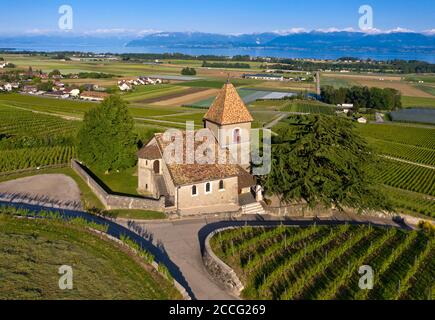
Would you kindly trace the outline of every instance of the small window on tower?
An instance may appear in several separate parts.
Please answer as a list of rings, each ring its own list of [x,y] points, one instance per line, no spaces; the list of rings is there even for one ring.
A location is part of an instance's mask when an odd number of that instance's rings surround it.
[[[241,138],[240,129],[234,129],[233,134],[233,143],[238,144],[242,143],[241,142]]]
[[[197,187],[196,186],[192,186],[192,196],[196,196],[197,194]]]

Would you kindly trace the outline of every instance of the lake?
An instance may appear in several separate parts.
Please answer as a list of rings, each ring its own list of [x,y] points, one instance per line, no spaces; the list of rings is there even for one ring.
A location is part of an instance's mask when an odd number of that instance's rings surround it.
[[[3,45],[0,41],[0,47],[11,48],[18,50],[51,52],[56,51],[74,51],[98,53],[177,53],[192,55],[219,55],[223,56],[248,55],[255,57],[299,58],[336,59],[346,56],[350,56],[362,59],[389,60],[393,59],[418,60],[435,63],[435,55],[431,52],[427,52],[409,51],[405,52],[389,51],[367,51],[359,50],[326,48],[322,50],[298,48],[245,48],[241,47],[233,48],[202,48],[180,47],[165,47],[161,46],[139,47],[127,47],[123,44],[114,44],[110,46],[86,44],[80,45],[75,44],[71,45],[64,43],[43,45],[45,46],[19,43],[8,43]]]

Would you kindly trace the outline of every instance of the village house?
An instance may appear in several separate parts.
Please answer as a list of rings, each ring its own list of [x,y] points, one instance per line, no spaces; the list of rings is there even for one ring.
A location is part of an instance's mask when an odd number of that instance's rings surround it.
[[[156,134],[138,153],[138,190],[143,193],[150,194],[157,198],[164,196],[166,201],[166,205],[182,215],[201,214],[221,212],[236,212],[240,210],[245,213],[264,213],[263,206],[258,202],[262,200],[261,192],[257,187],[256,180],[250,173],[250,131],[253,118],[232,84],[227,83],[220,92],[204,118],[204,128],[200,131],[193,131],[197,138],[200,133],[202,138],[193,140],[192,148],[187,147],[188,132],[184,131],[181,137],[171,137],[169,140],[166,134]],[[186,147],[181,148],[181,162],[168,161],[167,156],[168,149],[175,140]],[[192,154],[207,154],[210,151],[215,161],[211,163],[203,163],[196,158],[191,160]],[[205,134],[211,138],[204,151],[203,147]],[[242,150],[249,150],[244,157]],[[223,157],[226,161],[217,161]]]
[[[102,101],[106,98],[110,96],[109,94],[102,92],[89,91],[85,91],[80,94],[80,98],[84,100],[93,101]]]
[[[80,90],[76,88],[66,88],[62,91],[66,94],[68,94],[72,97],[76,98],[80,96]]]
[[[35,94],[39,91],[38,90],[36,86],[29,85],[27,85],[23,87],[22,92],[24,93],[31,94]]]
[[[132,87],[126,83],[124,81],[121,85],[120,83],[119,86],[118,86],[121,91],[128,91],[132,90]]]

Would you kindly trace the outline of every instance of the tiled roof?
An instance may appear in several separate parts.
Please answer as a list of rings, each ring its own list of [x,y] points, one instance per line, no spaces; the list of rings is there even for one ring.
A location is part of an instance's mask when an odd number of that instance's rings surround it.
[[[152,160],[161,159],[162,157],[159,147],[156,144],[152,145],[145,146],[141,149],[139,150],[137,154],[138,158],[143,159]]]
[[[224,125],[242,123],[255,121],[235,88],[231,83],[226,83],[218,95],[210,108],[206,114],[204,118],[205,119],[220,125]]]
[[[233,177],[238,177],[239,181],[239,188],[243,188],[247,186],[255,185],[255,183],[250,184],[254,179],[250,174],[245,171],[242,167],[236,164],[221,164],[217,161],[213,164],[203,164],[195,162],[192,164],[187,164],[185,160],[186,158],[186,153],[185,142],[186,136],[184,132],[183,137],[183,164],[166,164],[175,185],[178,186],[189,185],[202,182],[218,180]],[[221,148],[215,139],[210,147],[215,149],[216,158],[220,153],[229,156],[229,152],[225,149]],[[171,143],[163,140],[163,134],[156,134],[155,137],[160,149],[163,150]],[[195,141],[194,146],[195,151],[204,143]]]

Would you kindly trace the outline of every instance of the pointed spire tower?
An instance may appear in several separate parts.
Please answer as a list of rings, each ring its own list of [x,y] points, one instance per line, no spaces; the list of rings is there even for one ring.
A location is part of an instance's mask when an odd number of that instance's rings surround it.
[[[216,124],[221,126],[226,125],[232,125],[244,123],[252,123],[254,119],[233,85],[228,81],[223,87],[216,98],[206,114],[204,118],[205,122],[212,122]]]
[[[237,153],[235,157],[242,166],[246,167],[250,161],[250,143],[251,125],[254,120],[251,114],[235,88],[228,79],[227,83],[223,87],[204,117],[204,123],[205,127],[212,131],[221,147],[233,149]]]

